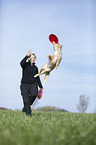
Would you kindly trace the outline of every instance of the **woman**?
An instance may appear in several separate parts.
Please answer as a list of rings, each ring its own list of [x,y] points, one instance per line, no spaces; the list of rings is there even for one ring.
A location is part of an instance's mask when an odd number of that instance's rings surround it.
[[[31,50],[29,50],[27,55],[24,57],[20,63],[20,64],[22,68],[22,76],[20,90],[21,88],[21,94],[23,98],[24,107],[23,107],[22,111],[27,113],[25,114],[31,116],[31,106],[36,98],[38,94],[38,85],[40,89],[43,89],[43,87],[39,77],[34,78],[34,74],[35,76],[38,72],[38,68],[35,64],[36,55],[33,52],[31,55]],[[28,58],[28,62],[26,62],[27,60]]]

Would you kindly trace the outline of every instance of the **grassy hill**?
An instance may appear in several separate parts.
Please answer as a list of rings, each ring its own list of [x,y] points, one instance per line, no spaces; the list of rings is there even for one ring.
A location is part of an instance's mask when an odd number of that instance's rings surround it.
[[[65,112],[69,112],[66,110],[62,109],[52,106],[44,106],[46,107],[41,107],[39,108],[38,106],[37,110],[40,111],[56,111]]]
[[[61,112],[57,112],[35,111],[33,112],[33,116],[30,118],[20,111],[4,110],[0,110],[0,145],[96,145],[96,114],[79,113]]]

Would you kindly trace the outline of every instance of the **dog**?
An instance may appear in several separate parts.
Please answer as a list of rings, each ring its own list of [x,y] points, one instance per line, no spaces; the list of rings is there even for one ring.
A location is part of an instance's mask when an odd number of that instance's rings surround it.
[[[63,45],[62,45],[58,43],[53,42],[55,43],[53,43],[54,52],[52,56],[51,55],[47,55],[48,58],[49,56],[49,61],[45,64],[44,64],[40,70],[40,72],[33,77],[35,77],[39,76],[43,74],[45,74],[44,83],[46,82],[49,76],[51,71],[56,67],[56,70],[59,65],[62,59],[62,49],[61,49]]]

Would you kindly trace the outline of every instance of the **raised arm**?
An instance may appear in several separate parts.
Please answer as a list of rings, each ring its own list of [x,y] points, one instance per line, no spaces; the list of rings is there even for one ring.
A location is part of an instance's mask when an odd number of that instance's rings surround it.
[[[21,60],[20,64],[23,69],[26,65],[26,60],[30,57],[31,51],[32,50],[29,50],[27,55]]]
[[[26,61],[28,58],[27,54],[21,61],[20,64],[23,69],[26,65]]]

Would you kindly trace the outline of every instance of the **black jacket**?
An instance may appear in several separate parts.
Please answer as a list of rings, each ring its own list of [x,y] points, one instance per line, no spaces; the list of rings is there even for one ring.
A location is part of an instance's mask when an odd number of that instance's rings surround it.
[[[37,85],[41,88],[43,88],[42,83],[41,85],[40,77],[38,77],[34,78],[34,74],[35,76],[38,72],[38,69],[36,65],[35,66],[35,62],[32,66],[29,60],[27,63],[26,61],[28,58],[27,54],[21,61],[20,64],[23,70],[22,72],[22,76],[21,83],[25,83],[30,84],[37,83]]]

